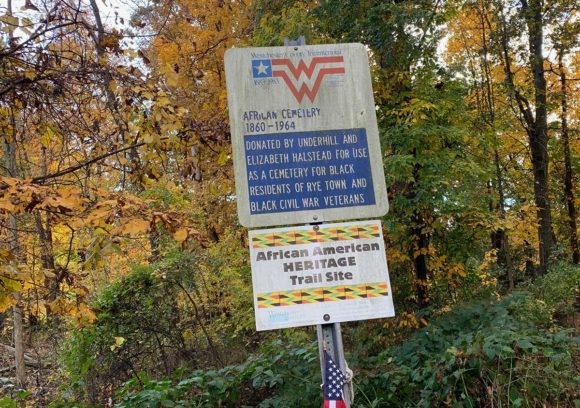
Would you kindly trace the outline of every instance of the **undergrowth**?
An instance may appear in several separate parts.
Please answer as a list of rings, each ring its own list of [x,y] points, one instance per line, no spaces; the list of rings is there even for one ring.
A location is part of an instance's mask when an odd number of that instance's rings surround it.
[[[492,298],[457,305],[449,312],[435,318],[424,328],[417,331],[403,342],[371,356],[346,355],[354,371],[355,401],[353,407],[421,407],[445,406],[462,407],[508,406],[519,407],[554,406],[579,406],[580,377],[578,373],[579,339],[573,328],[559,327],[557,317],[577,312],[580,283],[580,268],[561,265],[527,287],[498,299]],[[157,407],[317,407],[322,403],[318,357],[315,343],[275,340],[264,345],[241,363],[218,369],[178,370],[166,378],[151,379],[142,374],[126,382],[116,392],[116,408]],[[79,406],[75,401],[61,402],[52,407]]]

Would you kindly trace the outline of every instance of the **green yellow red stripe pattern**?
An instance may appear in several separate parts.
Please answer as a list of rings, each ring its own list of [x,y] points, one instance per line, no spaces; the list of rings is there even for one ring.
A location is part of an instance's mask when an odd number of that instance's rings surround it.
[[[321,227],[317,229],[311,228],[302,230],[282,231],[259,234],[253,235],[251,244],[253,248],[264,248],[316,243],[333,242],[347,240],[379,238],[380,236],[379,224],[356,225],[333,227]]]
[[[312,303],[318,303],[334,301],[349,300],[380,297],[389,295],[387,282],[377,282],[373,283],[365,283],[353,285],[348,285],[332,286],[321,288],[301,289],[286,291],[280,291],[261,293],[257,295],[257,304],[258,308],[267,308],[288,306]]]

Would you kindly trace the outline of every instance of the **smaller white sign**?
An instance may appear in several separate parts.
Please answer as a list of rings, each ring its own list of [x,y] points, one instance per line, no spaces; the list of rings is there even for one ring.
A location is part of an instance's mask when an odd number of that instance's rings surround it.
[[[249,231],[254,303],[257,331],[283,328],[390,317],[395,316],[380,220],[355,222]]]

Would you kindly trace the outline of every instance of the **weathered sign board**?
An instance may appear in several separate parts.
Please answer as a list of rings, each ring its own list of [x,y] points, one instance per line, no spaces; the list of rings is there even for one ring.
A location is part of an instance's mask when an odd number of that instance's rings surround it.
[[[379,217],[387,213],[388,205],[368,61],[367,51],[361,43],[324,45],[229,49],[225,57],[225,63],[239,218],[242,226],[257,227],[351,219]]]
[[[362,221],[355,222],[249,231],[255,315],[257,330],[266,330],[395,316],[381,226],[379,221]]]

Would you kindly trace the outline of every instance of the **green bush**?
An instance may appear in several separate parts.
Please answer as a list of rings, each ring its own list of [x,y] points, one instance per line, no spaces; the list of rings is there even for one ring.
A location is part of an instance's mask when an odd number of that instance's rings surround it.
[[[320,377],[315,374],[318,370],[318,358],[313,345],[305,348],[291,345],[283,346],[281,341],[275,341],[264,348],[262,352],[251,356],[242,364],[228,366],[217,370],[195,370],[187,374],[178,371],[175,379],[148,380],[140,382],[135,378],[125,383],[118,393],[118,402],[116,408],[167,407],[182,407],[258,406],[263,408],[276,407],[304,407],[320,405],[321,399],[319,386]]]
[[[430,407],[443,404],[470,407],[494,405],[506,402],[514,406],[541,406],[542,402],[573,406],[576,391],[580,386],[580,379],[574,365],[574,358],[578,356],[578,338],[573,337],[573,331],[560,329],[549,331],[523,320],[513,312],[517,306],[528,302],[533,295],[526,292],[516,292],[497,301],[488,300],[456,307],[453,311],[430,322],[429,326],[419,331],[403,344],[382,353],[365,367],[367,374],[365,379],[359,379],[357,386],[363,398],[357,406],[415,406]]]
[[[355,371],[355,407],[428,407],[445,405],[463,407],[491,406],[506,403],[514,406],[531,407],[545,404],[573,406],[580,380],[574,365],[574,358],[578,356],[578,341],[569,330],[540,328],[533,322],[527,322],[514,312],[519,305],[526,304],[532,296],[529,292],[518,292],[498,300],[485,300],[459,306],[452,311],[430,322],[429,326],[417,332],[402,344],[384,351],[377,356],[363,359],[352,356],[349,360]],[[155,407],[216,407],[220,406],[295,407],[319,407],[321,402],[320,375],[317,354],[314,343],[306,348],[275,341],[242,363],[217,370],[197,370],[173,379],[139,382],[135,379],[128,382],[119,391],[117,408]]]
[[[133,377],[158,377],[168,375],[182,366],[208,365],[214,355],[215,347],[208,337],[212,335],[205,330],[208,323],[202,313],[202,306],[193,302],[201,302],[197,294],[183,283],[185,270],[189,274],[195,273],[195,260],[191,254],[176,253],[157,264],[147,267],[136,267],[130,274],[104,289],[91,304],[97,312],[97,319],[94,324],[73,332],[65,345],[62,357],[71,387],[71,393],[75,399],[98,405],[113,397],[115,391],[124,382]],[[196,313],[191,310],[197,306]]]
[[[96,323],[74,332],[64,347],[63,359],[71,384],[73,393],[76,397],[94,404],[98,404],[110,397],[117,386],[145,367],[158,366],[147,362],[160,361],[165,350],[172,346],[177,347],[179,334],[173,331],[171,320],[173,305],[168,301],[167,290],[149,269],[142,268],[136,270],[125,278],[109,287],[99,295],[92,306],[99,312]]]
[[[571,314],[575,312],[579,305],[580,299],[580,266],[563,263],[559,263],[550,268],[549,273],[537,279],[530,285],[529,290],[536,299],[541,299],[547,306],[550,311],[558,317]]]
[[[416,407],[449,406],[466,407],[506,405],[528,407],[547,405],[574,406],[580,379],[574,361],[578,362],[579,340],[572,331],[555,326],[554,313],[564,315],[575,310],[578,293],[578,268],[560,264],[528,287],[528,291],[515,292],[500,299],[491,298],[456,305],[452,310],[431,320],[428,326],[416,332],[397,345],[377,352],[356,353],[348,358],[355,373],[355,407]],[[170,345],[172,340],[179,337],[182,327],[166,317],[175,315],[175,297],[169,291],[179,286],[180,270],[190,270],[191,265],[179,258],[178,269],[172,268],[173,262],[166,261],[155,269],[138,269],[125,279],[103,292],[96,303],[100,311],[97,323],[75,334],[70,341],[67,366],[76,395],[85,400],[92,389],[96,396],[111,396],[120,408],[153,407],[207,407],[252,406],[264,408],[285,407],[319,407],[321,402],[320,372],[315,344],[303,346],[304,340],[296,341],[302,331],[284,341],[278,340],[267,344],[240,363],[214,369],[194,369],[190,367],[209,367],[208,361],[183,366],[179,369],[166,371],[151,369],[167,362],[167,355],[160,354],[160,345]],[[387,344],[376,339],[366,339],[360,332],[355,341],[363,343]],[[343,332],[348,343],[350,325],[345,325]],[[119,370],[123,361],[130,370]]]

